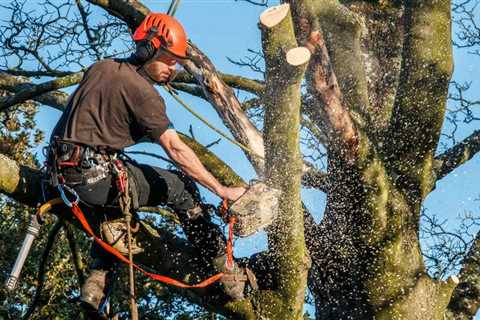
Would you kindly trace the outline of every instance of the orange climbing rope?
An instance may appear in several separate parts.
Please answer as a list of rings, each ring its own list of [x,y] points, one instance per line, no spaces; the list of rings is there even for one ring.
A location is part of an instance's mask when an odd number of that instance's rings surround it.
[[[116,257],[123,262],[127,264],[131,263],[133,267],[148,277],[157,281],[183,288],[203,288],[209,286],[223,277],[224,273],[222,272],[215,275],[197,284],[191,285],[174,279],[169,277],[149,272],[133,262],[131,262],[117,250],[96,236],[87,221],[83,213],[77,203],[73,203],[71,208],[74,215],[79,221],[86,232],[90,236],[104,249]],[[227,242],[227,262],[232,261],[233,266],[233,257],[232,240],[229,232],[229,238]],[[233,229],[233,219],[230,224],[229,229]]]
[[[65,203],[71,208],[72,212],[82,226],[85,232],[98,244],[105,250],[113,255],[121,261],[128,265],[132,265],[136,269],[151,279],[182,288],[204,288],[214,283],[223,277],[224,273],[222,272],[212,276],[204,280],[197,284],[191,285],[172,278],[147,271],[124,256],[116,249],[95,235],[84,214],[78,205],[77,201]],[[233,226],[236,221],[235,217],[229,217],[229,235],[226,246],[227,259],[226,260],[226,268],[233,269]],[[221,210],[228,210],[225,200]],[[51,204],[57,204],[61,202],[56,200],[55,198]]]

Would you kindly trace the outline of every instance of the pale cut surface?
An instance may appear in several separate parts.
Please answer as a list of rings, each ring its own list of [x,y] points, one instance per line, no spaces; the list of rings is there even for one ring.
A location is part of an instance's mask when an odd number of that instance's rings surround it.
[[[453,275],[449,277],[449,281],[455,284],[459,284],[460,282],[459,278],[457,276]]]
[[[278,24],[286,17],[290,10],[290,5],[288,4],[284,4],[276,6],[266,9],[260,16],[260,23],[268,28],[272,28]]]
[[[299,66],[304,64],[309,61],[311,56],[311,52],[305,47],[298,47],[292,49],[287,52],[286,57],[288,63],[293,66]]]

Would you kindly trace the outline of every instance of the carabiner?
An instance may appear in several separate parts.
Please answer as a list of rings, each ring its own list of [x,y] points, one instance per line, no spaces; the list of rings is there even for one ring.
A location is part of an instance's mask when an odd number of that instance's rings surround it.
[[[60,185],[60,183],[57,187],[59,191],[61,198],[66,205],[71,208],[73,205],[77,205],[80,199],[78,194],[77,194],[75,190],[65,185]],[[64,188],[68,191],[73,195],[75,196],[75,200],[72,202],[68,199],[65,193]]]

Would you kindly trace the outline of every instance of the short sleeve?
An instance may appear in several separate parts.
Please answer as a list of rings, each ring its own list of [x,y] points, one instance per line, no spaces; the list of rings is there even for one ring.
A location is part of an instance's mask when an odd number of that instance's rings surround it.
[[[158,139],[167,129],[172,128],[172,125],[166,114],[165,105],[163,98],[158,95],[158,96],[146,99],[140,104],[135,107],[134,114],[134,118],[136,123],[139,127],[144,135],[152,141],[157,141]]]

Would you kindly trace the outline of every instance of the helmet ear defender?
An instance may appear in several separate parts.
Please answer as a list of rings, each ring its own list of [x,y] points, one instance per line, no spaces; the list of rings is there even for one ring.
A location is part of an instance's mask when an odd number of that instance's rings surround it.
[[[139,62],[144,63],[153,58],[157,49],[153,45],[150,40],[140,40],[136,45],[136,48],[135,55],[139,61]]]
[[[146,38],[141,40],[136,43],[136,50],[135,54],[137,58],[138,59],[139,59],[141,63],[144,63],[153,58],[157,50],[157,49],[152,42],[152,38],[153,40],[157,34],[157,29],[156,27],[152,27],[149,31],[147,36]]]

